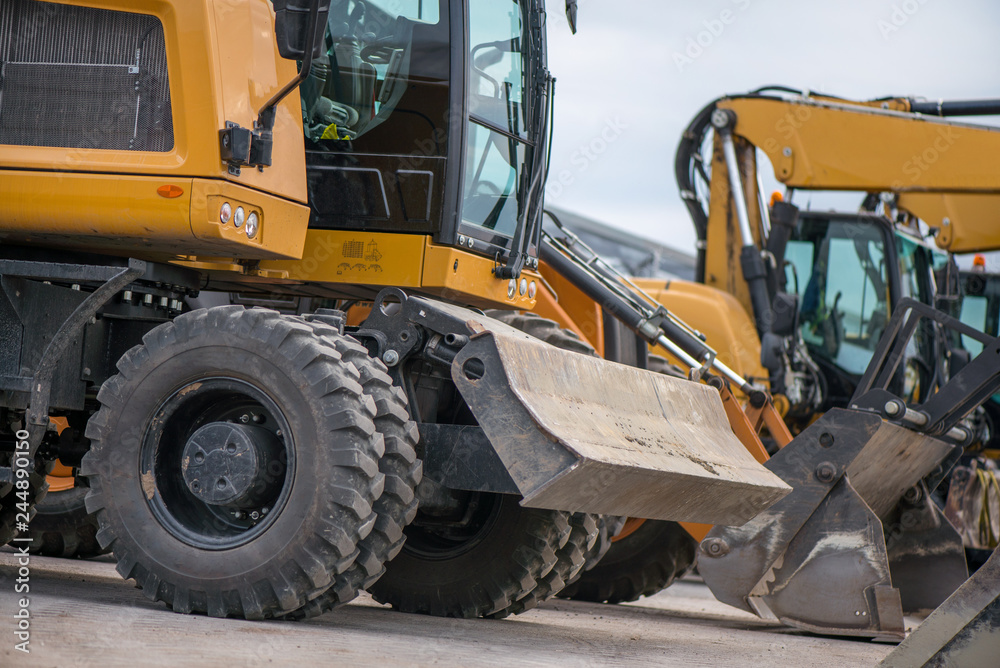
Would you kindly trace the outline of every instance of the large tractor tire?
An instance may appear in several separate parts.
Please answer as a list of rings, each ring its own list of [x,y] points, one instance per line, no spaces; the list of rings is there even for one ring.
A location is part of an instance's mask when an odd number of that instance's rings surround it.
[[[534,589],[524,596],[505,608],[491,615],[492,618],[499,619],[516,614],[520,614],[536,607],[540,603],[552,597],[583,571],[588,553],[598,540],[600,516],[584,513],[575,513],[570,516],[570,533],[566,544],[556,552],[556,563],[549,572],[539,579]]]
[[[385,452],[379,461],[379,469],[385,477],[384,493],[373,505],[377,518],[371,532],[359,542],[359,556],[333,587],[285,618],[308,619],[329,611],[351,600],[358,589],[368,589],[385,571],[384,563],[398,554],[405,541],[404,529],[416,516],[418,506],[414,491],[422,476],[422,465],[415,452],[419,436],[416,425],[408,415],[406,394],[393,384],[382,361],[370,357],[365,347],[350,337],[340,336],[339,330],[319,320],[306,320],[317,334],[339,351],[343,358],[358,369],[365,394],[373,399],[376,407],[375,428],[384,438]]]
[[[30,525],[29,538],[29,552],[37,555],[67,558],[91,558],[107,553],[107,549],[101,547],[96,536],[99,526],[96,516],[87,511],[85,500],[89,489],[79,484],[68,489],[57,491],[50,490],[43,500],[36,504],[36,514]]]
[[[557,322],[543,318],[533,313],[528,312],[497,310],[486,310],[486,315],[509,325],[534,337],[561,349],[576,352],[590,356],[598,356],[594,348],[580,338],[575,332],[561,327]]]
[[[598,527],[598,535],[592,547],[586,552],[584,567],[576,576],[569,580],[567,584],[571,584],[580,578],[584,573],[597,565],[611,547],[614,538],[622,529],[627,519],[626,517],[612,516],[599,516]]]
[[[592,568],[557,595],[562,598],[594,602],[616,603],[636,600],[641,597],[655,594],[668,586],[676,579],[688,573],[694,567],[696,542],[678,523],[666,521],[647,520],[632,533],[613,542],[604,557]]]
[[[437,616],[471,618],[492,615],[529,594],[557,562],[557,551],[567,542],[570,531],[568,513],[522,507],[516,495],[470,492],[453,492],[463,498],[466,512],[462,522],[443,523],[418,513],[416,520],[406,528],[407,539],[400,553],[387,565],[386,572],[369,590],[376,601],[389,604],[399,611]]]
[[[100,545],[113,550],[119,573],[137,584],[151,600],[161,600],[177,612],[263,620],[293,612],[333,586],[343,592],[343,577],[360,556],[359,544],[377,522],[373,506],[382,494],[384,478],[378,467],[385,446],[374,425],[375,402],[364,394],[360,372],[306,324],[273,311],[225,306],[188,312],[150,332],[118,361],[119,374],[106,381],[98,394],[101,408],[90,420],[86,433],[92,444],[81,468],[90,485],[86,508],[98,514]]]

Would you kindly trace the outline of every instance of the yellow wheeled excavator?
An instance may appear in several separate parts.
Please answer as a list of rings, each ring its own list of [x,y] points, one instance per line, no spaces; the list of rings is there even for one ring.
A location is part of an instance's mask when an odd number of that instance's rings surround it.
[[[546,65],[544,11],[541,0],[326,1],[14,0],[0,4],[0,325],[5,343],[0,353],[0,540],[24,548],[48,464],[57,459],[80,475],[99,547],[113,551],[119,573],[174,610],[253,619],[312,616],[352,599],[362,587],[401,610],[451,616],[503,615],[560,583],[546,577],[592,542],[605,514],[741,525],[790,490],[759,464],[730,430],[716,389],[555,348],[483,314],[481,307],[532,310],[540,287],[541,216],[553,87]],[[209,301],[220,291],[242,300],[298,303],[296,314]],[[364,319],[346,324],[358,299],[374,304]]]
[[[970,424],[957,421],[988,399],[996,374],[981,355],[970,367],[969,353],[956,343],[957,333],[983,351],[992,339],[930,308],[937,305],[950,311],[957,296],[957,268],[944,254],[996,248],[1000,238],[992,231],[1000,190],[1000,175],[988,156],[1000,143],[1000,130],[939,117],[996,114],[999,101],[926,102],[909,98],[888,98],[861,102],[773,86],[744,95],[726,96],[707,105],[684,131],[675,163],[679,184],[699,235],[698,280],[734,295],[754,320],[773,391],[790,399],[786,418],[794,433],[809,426],[824,410],[867,406],[896,419],[918,424],[941,436],[950,428],[953,443],[969,444],[975,437]],[[752,524],[737,531],[715,529],[701,545],[700,571],[720,599],[766,616],[794,618],[808,600],[827,602],[797,622],[805,628],[828,628],[833,618],[868,617],[844,592],[861,590],[883,612],[884,595],[856,551],[815,548],[819,535],[846,537],[865,524],[845,520],[843,532],[834,517],[870,513],[882,520],[873,543],[884,543],[887,556],[876,569],[900,591],[904,610],[934,608],[966,578],[962,541],[928,497],[962,452],[957,447],[898,502],[873,488],[869,476],[890,476],[903,465],[896,455],[877,462],[861,455],[849,468],[851,502],[827,500],[802,515],[801,497],[794,493]],[[768,157],[777,180],[792,190],[845,190],[866,193],[862,214],[802,211],[786,202],[766,200],[758,173],[758,155]],[[768,466],[778,472],[784,450]],[[799,490],[794,477],[780,475]]]

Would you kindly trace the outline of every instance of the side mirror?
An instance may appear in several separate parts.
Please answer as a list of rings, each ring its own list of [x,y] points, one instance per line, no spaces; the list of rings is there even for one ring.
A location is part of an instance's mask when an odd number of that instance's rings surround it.
[[[572,33],[576,35],[577,29],[577,0],[566,0],[566,16]]]
[[[313,57],[321,56],[330,0],[273,0],[275,12],[275,32],[279,53],[283,59],[302,60],[311,49]],[[310,24],[314,27],[313,35],[309,35]]]

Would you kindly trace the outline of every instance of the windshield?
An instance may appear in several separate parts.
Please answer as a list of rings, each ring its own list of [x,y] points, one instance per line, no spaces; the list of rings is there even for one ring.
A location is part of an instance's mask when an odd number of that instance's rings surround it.
[[[529,107],[525,98],[527,61],[521,46],[529,43],[521,3],[511,0],[472,0],[469,4],[470,51],[469,56],[469,110],[462,218],[463,222],[505,237],[514,236],[525,205],[526,178],[534,157],[529,135],[531,129]]]
[[[860,375],[866,369],[888,319],[888,279],[884,238],[877,227],[871,224],[808,219],[802,221],[798,238],[789,242],[786,254],[788,284],[794,286],[800,298],[802,335],[810,349],[850,374]]]
[[[963,297],[962,295],[960,321],[991,336],[997,336],[1000,331],[1000,276],[973,271],[975,272],[963,273],[962,282]],[[961,337],[962,345],[973,357],[981,353],[984,347],[982,343],[963,334]]]
[[[934,293],[933,272],[947,262],[947,255],[931,249],[905,235],[896,233],[896,244],[898,249],[901,284],[901,297],[908,297],[934,307]],[[934,381],[937,370],[937,352],[936,338],[939,334],[932,321],[923,318],[906,349],[907,362],[903,390],[904,398],[915,401],[923,399]]]
[[[447,72],[424,54],[433,33],[419,28],[438,24],[441,17],[439,2],[431,0],[333,0],[329,12],[326,35],[326,52],[315,61],[309,77],[300,88],[306,137],[323,148],[339,149],[335,142],[359,139],[386,121],[398,107],[413,73],[418,78],[436,78],[447,81]],[[414,54],[414,32],[420,34],[417,39],[418,53]]]

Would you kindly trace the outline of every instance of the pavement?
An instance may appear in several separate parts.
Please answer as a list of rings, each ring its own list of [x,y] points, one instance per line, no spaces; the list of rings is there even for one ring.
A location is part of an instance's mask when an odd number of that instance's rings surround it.
[[[119,577],[110,558],[83,561],[31,556],[28,593],[17,593],[18,557],[7,548],[0,552],[0,666],[291,666],[332,665],[369,666],[748,666],[755,668],[774,666],[875,666],[894,646],[865,640],[822,637],[782,627],[716,601],[697,578],[678,582],[663,592],[630,604],[604,605],[554,599],[522,615],[502,620],[444,619],[396,612],[365,595],[344,607],[307,622],[257,622],[174,614],[161,604],[149,602],[141,592]],[[17,611],[24,596],[29,598],[29,654],[16,650]]]

